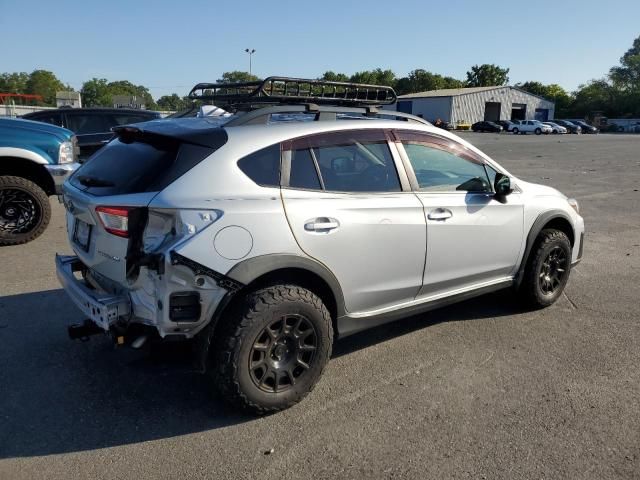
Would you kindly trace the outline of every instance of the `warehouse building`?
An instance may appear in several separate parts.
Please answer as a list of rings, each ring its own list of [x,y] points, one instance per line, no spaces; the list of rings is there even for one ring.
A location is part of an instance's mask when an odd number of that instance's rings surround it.
[[[554,115],[555,104],[544,98],[524,91],[516,87],[506,86],[480,87],[436,90],[416,93],[399,96],[394,108],[398,111],[409,113],[419,116],[433,122],[438,119],[455,124],[460,123],[473,123],[484,120],[492,121],[503,120],[527,120],[534,119],[545,121],[553,119]]]

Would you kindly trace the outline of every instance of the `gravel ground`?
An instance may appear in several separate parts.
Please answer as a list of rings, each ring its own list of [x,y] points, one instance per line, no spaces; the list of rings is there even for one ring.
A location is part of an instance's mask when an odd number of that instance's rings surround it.
[[[53,252],[69,252],[64,232],[62,207],[55,202],[52,224],[43,237],[25,246],[0,248],[0,479],[173,478],[459,478],[494,479],[570,478],[579,479],[640,478],[640,217],[640,136],[523,136],[464,133],[466,137],[522,179],[554,186],[579,200],[588,230],[583,262],[573,271],[565,294],[552,308],[524,313],[508,292],[490,295],[372,330],[336,343],[334,356],[317,388],[303,403],[285,412],[259,419],[235,412],[213,396],[202,376],[191,371],[188,356],[181,348],[168,348],[160,355],[114,348],[107,339],[95,338],[84,344],[67,340],[65,326],[78,320],[79,314],[56,282]]]

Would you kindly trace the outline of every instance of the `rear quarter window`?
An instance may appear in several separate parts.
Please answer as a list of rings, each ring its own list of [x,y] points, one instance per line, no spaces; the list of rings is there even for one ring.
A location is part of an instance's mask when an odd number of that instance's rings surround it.
[[[257,184],[261,186],[272,187],[278,187],[280,184],[280,145],[276,144],[257,151],[240,159],[237,164],[241,171]]]

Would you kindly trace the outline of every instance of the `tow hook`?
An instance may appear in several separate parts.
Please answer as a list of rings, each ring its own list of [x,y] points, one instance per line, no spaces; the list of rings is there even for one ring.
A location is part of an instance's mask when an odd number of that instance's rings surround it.
[[[89,319],[87,319],[81,324],[73,324],[68,327],[68,334],[70,339],[74,340],[78,339],[83,342],[87,342],[90,336],[105,333],[105,331]]]

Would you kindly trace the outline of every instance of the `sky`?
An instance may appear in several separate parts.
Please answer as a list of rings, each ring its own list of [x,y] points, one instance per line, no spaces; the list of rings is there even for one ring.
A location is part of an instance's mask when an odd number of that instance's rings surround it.
[[[0,72],[51,70],[63,81],[78,89],[92,77],[129,81],[147,86],[155,98],[170,93],[186,94],[195,83],[215,81],[225,71],[250,69],[246,47],[257,50],[253,56],[253,73],[259,76],[278,75],[315,78],[328,70],[347,73],[377,68],[392,69],[399,78],[418,68],[462,79],[473,64],[493,63],[510,68],[510,84],[532,80],[558,84],[571,91],[592,79],[603,77],[640,35],[640,1],[550,0],[437,0],[352,1],[344,0],[297,1],[139,0],[81,1],[67,0],[0,0]]]

